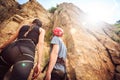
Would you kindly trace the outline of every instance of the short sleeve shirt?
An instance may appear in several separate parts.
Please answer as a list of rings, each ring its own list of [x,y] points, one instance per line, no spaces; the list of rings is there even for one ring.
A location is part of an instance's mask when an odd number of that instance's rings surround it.
[[[51,44],[55,44],[59,45],[58,57],[61,58],[63,58],[65,61],[67,53],[67,49],[65,45],[64,44],[64,43],[61,38],[60,38],[56,36],[54,36],[51,41]],[[65,71],[65,70],[64,66],[58,63],[56,63],[54,67],[55,69],[59,69],[63,71]],[[52,48],[52,47],[51,46],[51,48]]]

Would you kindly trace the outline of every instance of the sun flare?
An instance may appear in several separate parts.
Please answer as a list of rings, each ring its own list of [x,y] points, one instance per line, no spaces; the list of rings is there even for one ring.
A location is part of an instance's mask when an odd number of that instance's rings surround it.
[[[92,2],[94,3],[91,3],[87,4],[87,8],[86,6],[85,11],[89,16],[90,17],[93,19],[91,21],[95,22],[93,21],[97,22],[95,21],[101,21],[99,20],[104,21],[106,21],[110,18],[112,17],[114,11],[114,7],[116,6],[112,6],[102,3]]]

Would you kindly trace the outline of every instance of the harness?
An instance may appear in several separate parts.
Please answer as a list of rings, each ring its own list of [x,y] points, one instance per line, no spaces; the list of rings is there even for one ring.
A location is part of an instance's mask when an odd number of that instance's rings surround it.
[[[33,47],[35,47],[35,43],[30,39],[29,38],[26,38],[27,35],[28,35],[28,33],[33,29],[33,26],[29,27],[28,31],[24,33],[24,35],[23,35],[25,38],[20,38],[20,39],[18,39],[11,44],[14,44],[14,47],[16,44],[23,41],[24,42],[24,41],[27,41],[28,42],[29,41],[30,43],[32,43]],[[17,58],[19,58],[19,56],[24,55],[24,56],[32,58],[30,60],[32,59],[32,60],[34,60],[34,58],[33,55],[29,54],[30,52],[27,53],[24,52],[24,50],[22,51],[23,48],[22,47],[25,47],[21,45],[17,45],[17,46],[21,54],[19,54]],[[5,64],[9,65],[9,63],[5,60],[2,55],[0,55],[0,58]],[[4,49],[3,53],[4,53],[4,51],[7,49]],[[30,51],[30,50],[29,50]],[[4,54],[3,54],[4,55]],[[17,60],[17,59],[16,59]],[[19,60],[18,61],[19,61]]]
[[[8,63],[4,60],[2,56],[0,56],[0,58],[5,64],[9,65],[9,63]]]
[[[58,56],[56,63],[60,63],[61,65],[65,66],[65,62],[63,58],[59,58]]]
[[[24,52],[23,48],[24,50],[24,46],[18,45],[17,46],[21,54],[18,55],[18,57],[16,57],[16,59],[20,57],[19,56],[25,55],[24,56],[32,58],[29,60],[34,60],[34,58],[32,54],[29,53],[33,53],[31,50],[26,51],[28,52],[28,53]],[[30,41],[28,42],[32,43],[32,44],[35,48],[35,45],[33,41],[31,39],[23,38],[24,39],[19,39],[13,42],[13,45],[15,43],[14,47],[19,41]],[[0,58],[5,64],[10,65],[3,57],[1,54],[0,57]],[[4,55],[4,51],[7,49],[4,49],[3,54]],[[23,50],[23,51],[22,52],[22,50]],[[18,61],[19,61],[19,60],[18,59]]]
[[[55,75],[60,76],[58,77],[62,80],[69,80],[68,75],[67,77],[67,72],[65,71],[64,73],[62,70],[61,70],[53,68],[52,73],[51,74],[55,76]],[[59,58],[58,56],[56,63],[58,63],[64,66],[65,68],[66,71],[65,61],[64,62],[63,58]],[[44,67],[41,72],[44,73],[45,70],[49,64],[49,61]],[[44,79],[42,80],[45,80],[45,76]],[[55,77],[54,76],[54,78],[55,78]]]
[[[33,45],[35,48],[35,44],[31,39],[25,38],[21,38],[23,39],[19,39],[14,42],[23,41],[30,41]]]
[[[59,58],[58,56],[56,63],[60,63],[61,65],[65,66],[65,60],[64,62],[63,58]],[[48,66],[49,64],[49,60],[47,63],[43,68],[41,72],[44,73],[44,72]]]

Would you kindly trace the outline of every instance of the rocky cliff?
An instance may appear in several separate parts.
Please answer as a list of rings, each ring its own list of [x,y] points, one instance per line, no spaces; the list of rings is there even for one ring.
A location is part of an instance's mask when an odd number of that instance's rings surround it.
[[[43,27],[44,27],[46,31],[45,48],[44,53],[48,55],[48,49],[49,49],[48,45],[50,36],[51,36],[51,29],[54,27],[59,26],[63,28],[65,33],[64,37],[64,41],[67,47],[68,51],[68,62],[67,69],[69,76],[70,80],[119,80],[120,78],[120,45],[115,41],[120,38],[114,33],[114,26],[113,26],[101,21],[97,22],[91,22],[92,20],[82,11],[77,7],[74,5],[70,3],[63,3],[57,6],[57,7],[56,11],[52,14],[48,12],[35,0],[29,0],[26,4],[20,5],[14,0],[9,1],[12,2],[14,3],[8,3],[10,2],[8,1],[0,0],[2,1],[6,3],[7,3],[5,7],[1,7],[4,9],[9,5],[16,5],[17,7],[16,6],[17,11],[11,15],[4,20],[1,20],[4,18],[0,18],[1,21],[0,28],[0,44],[1,44],[6,40],[15,32],[18,27],[29,22],[35,18],[40,18],[43,23]],[[7,13],[2,17],[4,17],[11,13]],[[37,80],[42,80],[41,77]],[[11,9],[11,6],[7,7]],[[1,13],[0,16],[2,15]]]
[[[120,47],[118,43],[116,43],[114,39],[119,39],[113,31],[113,26],[103,22],[94,22],[90,21],[93,19],[88,19],[89,17],[78,8],[72,4],[62,3],[64,4],[59,5],[59,6],[55,12],[54,17],[54,27],[57,26],[61,25],[64,29],[66,33],[65,34],[65,39],[68,50],[69,68],[70,69],[69,71],[71,79],[73,80],[77,79],[78,80],[112,80],[116,70],[114,68],[119,66],[119,54]],[[114,79],[116,78],[116,80],[118,76],[117,75]]]
[[[15,14],[17,14],[15,13],[19,10],[20,6],[17,2],[14,1],[16,0],[0,0],[0,16],[1,14],[0,19],[0,23],[1,23],[5,20],[9,18]],[[8,13],[9,13],[9,14],[8,15]]]

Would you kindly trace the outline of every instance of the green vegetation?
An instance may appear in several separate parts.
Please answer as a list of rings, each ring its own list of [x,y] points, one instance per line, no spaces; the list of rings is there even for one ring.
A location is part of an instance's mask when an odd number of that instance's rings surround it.
[[[57,8],[58,7],[52,7],[48,10],[50,13],[54,13]]]
[[[49,28],[49,31],[48,29],[45,36],[45,40],[49,45],[51,40],[52,34],[52,28],[53,27]]]
[[[116,22],[114,26],[117,26],[115,27],[120,28],[120,20],[116,21]]]
[[[116,31],[115,29],[116,36],[117,34],[120,38],[120,20],[116,22],[117,23],[113,25],[116,26]],[[115,41],[119,43],[120,43],[120,39],[116,39]]]
[[[117,28],[115,31],[116,34],[119,35],[120,35],[120,24],[115,24],[115,25]]]
[[[116,34],[119,35],[120,35],[120,24],[115,24],[115,25],[117,28],[115,31]]]
[[[120,24],[116,24],[114,25],[118,28],[120,28]]]

